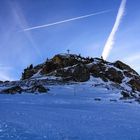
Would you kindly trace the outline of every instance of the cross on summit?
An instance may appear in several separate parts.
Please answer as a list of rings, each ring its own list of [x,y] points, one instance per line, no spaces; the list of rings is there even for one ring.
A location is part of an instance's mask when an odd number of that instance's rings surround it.
[[[69,48],[67,51],[68,55],[70,52]]]

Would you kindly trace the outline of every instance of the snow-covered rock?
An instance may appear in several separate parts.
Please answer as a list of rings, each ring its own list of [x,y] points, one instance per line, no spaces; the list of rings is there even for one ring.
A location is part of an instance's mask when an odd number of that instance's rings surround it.
[[[23,89],[31,89],[34,85],[34,83],[38,83],[38,84],[46,87],[47,85],[56,84],[71,84],[79,82],[85,82],[92,81],[92,85],[97,86],[103,87],[109,89],[119,89],[120,93],[124,93],[121,91],[128,93],[130,97],[139,98],[140,92],[140,77],[138,73],[129,66],[120,61],[113,62],[113,63],[102,60],[104,59],[96,58],[90,58],[88,57],[86,58],[79,55],[71,54],[57,54],[59,55],[55,55],[52,59],[48,59],[43,63],[36,66],[31,65],[25,69],[23,73],[22,72],[22,77],[20,81],[11,82],[5,83],[1,82],[0,87],[5,86],[7,89],[15,86],[19,86]],[[121,94],[119,95],[123,95],[125,94]],[[99,79],[101,80],[96,80]]]

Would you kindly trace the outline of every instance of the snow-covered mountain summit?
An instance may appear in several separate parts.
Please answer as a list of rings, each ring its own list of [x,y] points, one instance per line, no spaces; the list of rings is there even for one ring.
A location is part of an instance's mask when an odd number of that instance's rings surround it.
[[[16,92],[20,92],[24,91],[29,92],[37,91],[44,92],[48,92],[45,90],[45,86],[51,84],[62,84],[69,83],[69,84],[81,82],[85,82],[90,81],[90,83],[94,86],[100,86],[104,87],[108,89],[112,88],[119,89],[124,97],[139,97],[140,89],[140,77],[138,73],[129,66],[122,62],[121,61],[111,62],[104,61],[103,59],[98,58],[82,57],[81,55],[71,54],[58,54],[53,57],[54,58],[48,59],[43,63],[35,66],[31,65],[25,69],[23,73],[20,81],[16,81],[7,83],[4,83],[0,84],[10,88],[8,87],[19,86],[14,89],[4,89],[4,92],[11,92],[11,90],[15,90]]]
[[[139,125],[140,107],[138,103],[140,103],[140,75],[127,65],[119,61],[112,63],[103,60],[99,58],[84,58],[79,55],[67,54],[59,54],[50,59],[48,59],[43,63],[36,66],[31,65],[25,69],[22,75],[22,79],[18,81],[4,82],[0,82],[0,111],[2,115],[0,115],[0,140],[15,140],[24,139],[28,140],[32,139],[37,140],[63,140],[67,139],[84,140],[98,139],[117,140],[123,140],[140,139],[139,130]],[[32,95],[29,93],[48,93],[44,94]],[[14,93],[24,93],[20,95]],[[6,94],[15,94],[14,96]]]

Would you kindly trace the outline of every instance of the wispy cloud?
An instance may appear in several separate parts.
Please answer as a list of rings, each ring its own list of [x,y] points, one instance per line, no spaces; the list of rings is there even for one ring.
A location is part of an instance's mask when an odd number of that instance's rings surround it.
[[[56,22],[42,25],[32,27],[24,29],[22,30],[24,31],[28,31],[38,29],[47,27],[56,25],[68,22],[77,20],[90,17],[93,16],[94,16],[98,15],[103,14],[111,11],[109,10],[105,10],[103,11],[102,11],[90,14],[82,16],[80,16],[68,19]]]
[[[130,63],[133,63],[135,61],[139,61],[140,59],[140,54],[134,54],[130,56],[129,55],[126,59],[125,57],[124,60]]]
[[[6,70],[4,69],[9,70],[13,69],[13,67],[8,66],[0,65],[0,70]]]
[[[11,2],[9,3],[12,10],[12,13],[14,17],[16,22],[19,26],[21,29],[28,27],[28,23],[23,13],[22,9],[21,9],[19,4],[16,2]],[[26,37],[29,41],[30,42],[32,47],[33,47],[33,49],[41,59],[42,57],[42,55],[35,42],[30,32],[24,32],[24,33]]]
[[[128,64],[138,72],[140,73],[140,67],[139,63],[140,57],[140,53],[136,53],[132,54],[126,57],[122,58],[123,61]]]
[[[0,80],[6,81],[4,80],[10,80],[10,81],[14,79],[12,78],[9,70],[12,70],[13,68],[9,66],[0,65]]]
[[[13,79],[5,72],[1,72],[0,74],[0,78],[2,81],[6,81],[7,80],[12,81]]]
[[[6,1],[6,3],[9,9],[7,16],[7,20],[6,20],[9,26],[5,26],[7,27],[6,31],[4,27],[2,29],[2,37],[0,41],[1,42],[0,45],[1,46],[3,47],[1,51],[1,58],[3,58],[0,62],[0,80],[12,80],[17,79],[17,73],[19,73],[21,72],[20,68],[28,64],[31,60],[28,59],[34,59],[34,56],[36,56],[36,58],[42,59],[42,55],[36,44],[32,35],[31,32],[27,32],[17,33],[16,31],[18,27],[18,30],[21,29],[28,27],[28,23],[26,19],[19,3],[15,1]],[[29,48],[27,48],[27,47],[23,45],[25,43],[20,41],[21,45],[18,43],[20,40],[21,36],[28,41],[30,45],[27,45],[31,47]],[[11,59],[4,58],[8,56],[5,55],[10,55],[9,58]],[[25,47],[26,47],[25,53],[24,51],[23,53],[24,47]],[[14,63],[13,61],[13,58],[16,59]],[[12,47],[12,50],[10,50],[10,47]],[[6,65],[1,65],[1,64],[5,64]],[[17,45],[15,45],[16,43],[17,41]],[[32,51],[32,52],[29,51],[33,50]],[[16,57],[17,54],[17,59]],[[9,66],[4,66],[7,65]],[[13,45],[14,43],[14,47]]]
[[[112,48],[114,44],[115,36],[116,33],[120,24],[120,23],[125,11],[126,0],[122,0],[121,4],[119,8],[115,23],[109,36],[107,40],[102,53],[103,59],[105,59],[106,60],[109,55]]]

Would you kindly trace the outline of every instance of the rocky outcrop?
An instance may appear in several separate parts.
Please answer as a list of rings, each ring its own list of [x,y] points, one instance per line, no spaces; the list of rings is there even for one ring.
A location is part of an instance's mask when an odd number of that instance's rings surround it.
[[[132,94],[130,92],[126,91],[121,91],[122,98],[120,99],[125,99],[132,98]]]
[[[112,64],[115,66],[115,67],[124,71],[126,71],[130,73],[132,73],[138,75],[138,73],[129,66],[124,63],[120,61],[117,61]]]
[[[110,80],[111,81],[118,83],[122,83],[122,81],[124,78],[123,73],[120,71],[119,71],[112,67],[113,68],[109,68],[105,73],[106,78]]]
[[[93,58],[88,58],[90,57],[85,58],[80,56],[81,55],[66,54],[68,55],[64,54],[57,54],[59,55],[55,55],[52,59],[47,59],[47,61],[45,63],[38,65],[34,67],[31,65],[25,69],[24,70],[23,74],[22,72],[22,77],[21,79],[23,80],[33,78],[31,77],[39,71],[41,75],[46,75],[56,70],[58,70],[62,68],[73,66],[79,64],[87,64],[93,61]]]
[[[4,89],[0,91],[0,94],[13,94],[20,93],[20,94],[25,92],[28,93],[47,93],[49,90],[49,88],[47,88],[44,86],[40,84],[34,84],[36,85],[25,86],[25,84],[23,89],[22,86],[16,85],[11,87],[7,87]]]
[[[58,64],[51,61],[47,62],[46,62],[44,66],[42,68],[40,72],[42,75],[45,75],[59,68],[60,68],[62,67],[58,65]]]
[[[47,93],[49,90],[49,88],[47,88],[44,86],[40,84],[39,85],[35,85],[24,90],[25,91],[29,93]]]
[[[87,64],[93,61],[93,59],[91,58],[85,58],[80,55],[69,54],[65,55],[67,54],[60,54],[56,55],[51,59],[53,63],[55,63],[61,66],[62,67],[66,67],[75,65],[79,63],[86,64]]]
[[[51,74],[51,75],[55,75],[57,77],[62,77],[65,81],[67,80],[79,82],[84,82],[88,80],[89,80],[90,76],[90,73],[86,66],[83,64],[79,64],[75,65],[71,67],[67,67],[63,69],[61,68],[62,69],[58,69],[52,73]]]
[[[2,90],[0,93],[13,94],[20,93],[24,90],[19,86],[12,86],[14,87],[10,87]]]
[[[103,81],[107,82],[108,80],[105,73],[106,71],[106,67],[101,63],[97,63],[99,64],[93,64],[91,68],[89,68],[89,70],[93,77],[100,77]]]
[[[47,59],[46,62],[33,67],[33,65],[31,65],[25,69],[22,75],[21,81],[30,81],[32,80],[36,82],[41,76],[40,82],[41,81],[43,81],[44,77],[46,77],[45,82],[41,83],[45,83],[50,80],[48,77],[53,77],[53,78],[52,82],[55,83],[62,82],[62,83],[74,81],[75,82],[84,82],[89,80],[91,75],[94,78],[99,78],[106,82],[110,83],[110,85],[114,85],[114,87],[118,88],[118,87],[122,90],[127,91],[125,87],[129,87],[129,91],[137,93],[135,92],[140,92],[140,77],[138,73],[129,66],[121,61],[117,61],[113,63],[105,61],[105,60],[98,58],[91,58],[87,57],[87,58],[80,56],[82,55],[68,54],[57,54],[59,55],[55,55],[52,59]],[[44,86],[44,84],[42,84],[38,86],[38,84],[34,84],[36,85],[31,85],[28,91],[34,92],[38,91],[47,92]]]
[[[71,54],[57,54],[59,55],[55,55],[52,59],[48,59],[43,63],[35,66],[31,65],[25,69],[23,73],[22,72],[22,77],[20,81],[6,81],[4,82],[0,81],[0,87],[6,87],[6,88],[0,91],[0,93],[4,93],[11,94],[26,92],[27,93],[47,93],[49,89],[45,87],[49,86],[47,85],[56,84],[67,84],[75,82],[85,82],[89,80],[91,78],[94,82],[93,86],[100,86],[104,87],[108,89],[118,89],[122,91],[121,94],[124,98],[140,98],[140,77],[138,73],[129,66],[124,63],[120,61],[117,61],[113,63],[105,61],[105,60],[98,58],[90,58],[88,57],[86,58],[79,55]],[[96,80],[99,80],[100,82],[95,83]]]
[[[47,61],[45,63],[38,65],[34,67],[31,65],[27,68],[24,71],[22,75],[22,80],[31,78],[36,74],[38,73],[43,76],[51,75],[52,76],[61,77],[66,80],[71,80],[79,82],[83,82],[89,80],[90,75],[92,75],[94,77],[98,77],[105,81],[105,82],[110,81],[121,84],[125,76],[126,77],[133,79],[137,79],[137,77],[139,77],[138,73],[135,71],[129,66],[120,61],[117,61],[113,63],[108,62],[98,58],[86,58],[79,56],[81,55],[65,54],[57,54],[59,55],[55,55],[52,59],[47,59]],[[138,83],[139,84],[137,80],[135,80],[135,82],[130,81],[128,84],[132,85],[131,86],[135,85],[136,87],[135,89],[139,89],[137,84],[135,83]],[[88,67],[89,63],[92,66]]]
[[[140,91],[140,79],[131,79],[128,83],[131,87],[133,91]]]
[[[89,70],[86,68],[86,66],[82,64],[78,64],[78,65],[74,67],[72,75],[73,76],[73,80],[79,82],[84,82],[88,80],[89,80],[90,76]]]
[[[27,79],[28,79],[33,76],[36,72],[35,73],[35,69],[33,69],[33,65],[31,65],[25,69],[24,68],[24,72],[22,74],[22,79],[21,77],[22,80]]]
[[[107,81],[112,81],[117,83],[121,83],[124,77],[122,72],[120,71],[119,71],[113,67],[109,67],[111,66],[107,67],[106,65],[103,64],[105,63],[97,63],[99,64],[94,64],[90,69],[90,71],[94,77],[100,77],[102,80]]]

